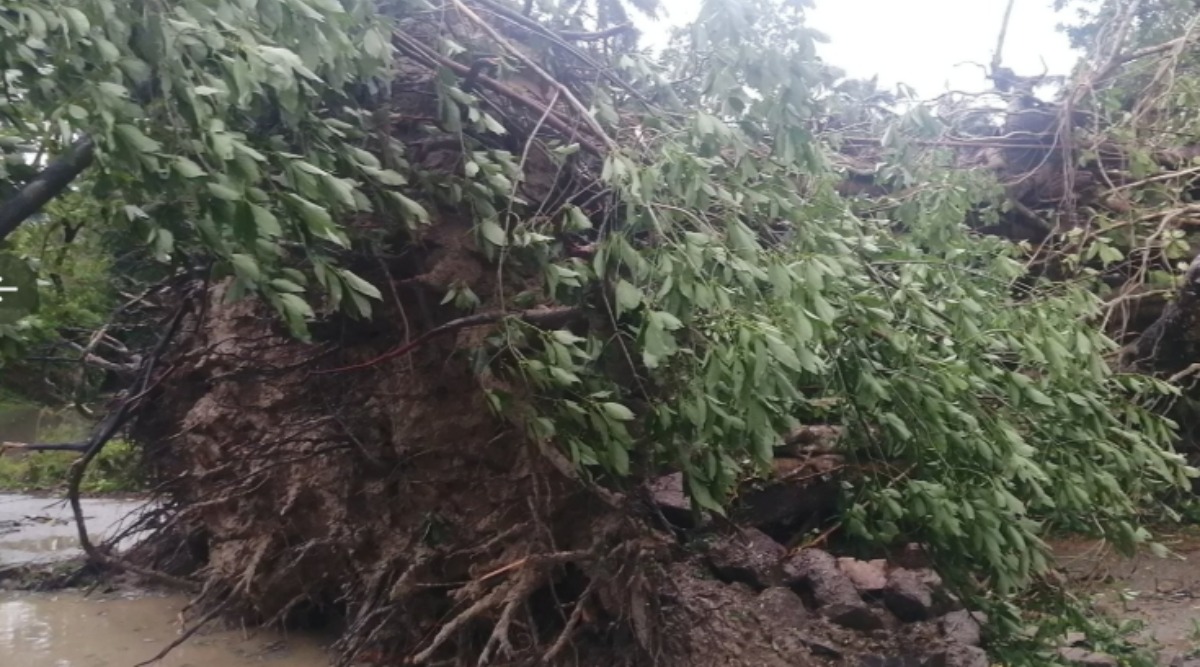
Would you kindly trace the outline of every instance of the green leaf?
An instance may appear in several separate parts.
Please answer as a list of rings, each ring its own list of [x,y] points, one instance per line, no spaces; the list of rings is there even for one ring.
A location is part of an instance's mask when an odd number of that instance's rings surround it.
[[[623,443],[615,439],[609,441],[608,445],[609,449],[609,457],[614,471],[619,475],[629,475],[629,454]]]
[[[725,516],[725,509],[718,503],[715,500],[707,487],[693,476],[688,475],[687,478],[689,494],[691,498],[700,507],[714,512],[721,516]]]
[[[623,279],[618,281],[615,291],[617,306],[617,315],[634,310],[641,306],[644,297],[642,291],[634,285]]]
[[[389,191],[388,195],[398,202],[402,209],[409,217],[414,218],[422,223],[429,223],[429,217],[428,213],[423,206],[399,193],[394,191]]]
[[[145,153],[151,153],[159,151],[161,146],[158,142],[148,137],[137,128],[132,125],[122,123],[115,126],[114,131],[121,139],[125,143],[129,145],[136,150]]]
[[[1029,386],[1025,391],[1026,395],[1036,404],[1049,407],[1053,407],[1055,404],[1053,400],[1044,393],[1037,389]]]
[[[304,293],[304,287],[290,280],[280,278],[271,280],[269,284],[275,289],[280,292],[287,293]]]
[[[231,262],[238,275],[244,279],[249,281],[256,282],[261,279],[261,273],[258,264],[254,258],[244,254],[235,254],[231,254]]]
[[[172,167],[182,176],[189,179],[204,176],[207,172],[194,162],[186,157],[180,156],[176,156],[172,162]]]
[[[272,238],[280,236],[283,232],[274,214],[264,207],[254,204],[249,204],[255,224],[257,228],[259,235],[265,238]]]
[[[378,288],[348,270],[341,270],[340,274],[346,281],[352,290],[360,294],[376,299],[381,299],[382,295]]]
[[[404,176],[392,170],[375,168],[368,166],[362,166],[363,171],[370,175],[374,180],[383,185],[388,186],[400,186],[405,185],[409,182]],[[415,212],[411,214],[417,215]]]
[[[633,420],[635,417],[633,412],[627,407],[619,403],[611,402],[605,402],[601,404],[606,415],[613,420],[624,422]]]
[[[222,184],[210,182],[206,184],[209,193],[220,199],[228,201],[238,201],[242,199],[242,194]]]
[[[307,302],[294,294],[288,293],[282,293],[279,296],[281,302],[286,310],[295,315],[306,320],[315,318],[315,314]]]
[[[769,349],[773,358],[780,363],[792,370],[798,372],[802,370],[801,363],[794,350],[773,335],[767,335],[765,338]]]
[[[573,205],[566,206],[567,214],[567,223],[564,228],[569,231],[584,231],[593,228],[591,221],[581,209]]]
[[[91,27],[88,17],[81,11],[75,7],[65,6],[60,9],[67,21],[71,24],[72,28],[77,35],[81,35],[89,32]]]
[[[506,232],[495,220],[487,219],[480,224],[480,228],[484,237],[494,245],[503,247],[507,245],[508,241]]]

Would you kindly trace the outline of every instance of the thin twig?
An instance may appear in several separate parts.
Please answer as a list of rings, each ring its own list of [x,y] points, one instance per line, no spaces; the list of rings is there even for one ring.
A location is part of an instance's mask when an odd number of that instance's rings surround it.
[[[474,22],[495,41],[502,46],[559,92],[577,112],[610,151],[615,151],[619,149],[619,145],[608,135],[591,114],[588,108],[560,81],[548,73],[531,58],[509,42],[461,0],[451,0],[452,4],[461,12]]]
[[[224,611],[232,601],[233,597],[229,596],[221,603],[205,614],[198,622],[169,644],[153,657],[145,661],[136,664],[134,667],[143,667],[157,662],[165,657],[172,651],[184,643],[193,636],[203,627],[214,619]]]

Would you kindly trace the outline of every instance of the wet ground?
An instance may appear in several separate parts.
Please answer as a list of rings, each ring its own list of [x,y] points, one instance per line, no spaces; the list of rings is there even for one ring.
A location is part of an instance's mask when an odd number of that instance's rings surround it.
[[[1200,659],[1200,534],[1191,533],[1159,538],[1174,554],[1163,559],[1146,552],[1132,559],[1123,559],[1103,543],[1088,541],[1070,541],[1057,543],[1054,548],[1070,580],[1097,600],[1101,608],[1119,618],[1140,621],[1146,625],[1139,635],[1146,644],[1158,651],[1160,664],[1167,665],[1187,659]]]
[[[183,628],[178,614],[188,602],[183,596],[155,594],[147,591],[127,591],[114,595],[90,595],[74,590],[49,594],[0,591],[0,665],[19,667],[131,667],[151,658],[178,637]],[[330,662],[316,639],[304,637],[287,637],[274,632],[224,629],[214,623],[154,665],[158,667],[247,667],[261,665],[285,667],[326,667]],[[60,499],[0,493],[0,572],[9,567],[56,562],[81,555],[69,506]],[[85,499],[82,505],[93,542],[117,533],[142,506],[137,500]]]
[[[0,493],[0,569],[14,565],[38,564],[63,560],[80,555],[76,526],[69,505],[60,498]],[[117,534],[127,522],[127,517],[141,509],[142,503],[138,501],[107,499],[87,499],[83,501],[84,514],[92,541],[99,542],[101,538]]]

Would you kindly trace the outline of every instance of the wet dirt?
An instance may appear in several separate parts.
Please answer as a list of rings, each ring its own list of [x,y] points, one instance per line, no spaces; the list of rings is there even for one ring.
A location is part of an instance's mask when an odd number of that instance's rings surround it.
[[[1200,532],[1158,537],[1172,553],[1164,559],[1145,551],[1128,560],[1123,558],[1110,547],[1101,542],[1082,540],[1062,541],[1054,544],[1054,550],[1064,571],[1072,582],[1094,598],[1100,608],[1117,618],[1141,622],[1144,626],[1137,636],[1149,647],[1157,651],[1160,664],[1169,665],[1176,661],[1200,656]]]
[[[187,601],[177,596],[86,596],[81,592],[70,591],[53,594],[0,593],[0,664],[26,667],[131,667],[153,657],[178,637],[182,627],[178,616]],[[329,660],[319,641],[310,637],[288,636],[256,629],[224,629],[214,623],[209,631],[202,631],[168,654],[156,667],[246,667],[259,665],[286,667],[328,667]]]

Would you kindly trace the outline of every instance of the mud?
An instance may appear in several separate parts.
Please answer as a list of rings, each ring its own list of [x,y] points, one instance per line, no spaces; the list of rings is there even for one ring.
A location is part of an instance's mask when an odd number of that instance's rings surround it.
[[[1054,545],[1054,551],[1071,581],[1083,591],[1093,596],[1101,609],[1118,618],[1142,623],[1145,627],[1138,633],[1140,641],[1158,653],[1160,665],[1169,665],[1178,660],[1200,656],[1200,531],[1160,538],[1173,553],[1166,559],[1144,552],[1131,559],[1124,559],[1103,543],[1083,540],[1063,541]]]
[[[76,528],[70,508],[64,500],[53,497],[38,497],[20,494],[0,494],[0,570],[11,566],[52,563],[81,555]],[[90,536],[96,541],[118,534],[145,504],[141,500],[83,499],[83,506]]]
[[[4,664],[25,667],[129,667],[152,658],[177,637],[181,627],[178,618],[187,601],[177,596],[85,597],[79,591],[51,595],[0,593],[0,655]],[[237,667],[277,665],[281,667],[327,667],[329,660],[319,640],[307,637],[291,637],[260,630],[224,629],[216,625],[210,632],[202,632],[171,652],[155,667]]]

